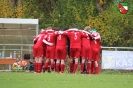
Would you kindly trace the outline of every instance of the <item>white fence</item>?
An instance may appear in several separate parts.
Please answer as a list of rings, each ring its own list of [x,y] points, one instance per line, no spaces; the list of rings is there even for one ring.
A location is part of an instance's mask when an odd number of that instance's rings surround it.
[[[102,47],[101,60],[101,64],[102,62],[101,67],[103,69],[110,69],[125,70],[133,70],[133,47]]]

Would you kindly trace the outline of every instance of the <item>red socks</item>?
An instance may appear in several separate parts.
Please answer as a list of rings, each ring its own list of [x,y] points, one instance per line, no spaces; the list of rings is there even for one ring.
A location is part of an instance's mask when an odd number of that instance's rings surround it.
[[[65,65],[63,64],[59,65],[62,67],[60,67],[61,69],[61,73],[65,73],[64,72]]]
[[[39,74],[42,70],[42,63],[38,63],[38,72]]]
[[[50,64],[52,71],[54,71],[54,62],[51,62],[51,66]]]
[[[86,72],[88,75],[90,72],[91,63],[87,63],[87,67]]]
[[[56,72],[59,73],[59,63],[56,63]]]
[[[89,74],[94,74],[95,64],[93,60],[91,63],[91,73]]]
[[[100,63],[98,63],[98,67],[95,67],[95,74],[99,74],[100,68]]]
[[[76,72],[78,66],[78,63],[75,63],[74,66],[73,73],[77,73]]]
[[[99,74],[99,67],[95,67],[95,74]]]
[[[84,63],[81,63],[80,72],[82,73],[84,69]]]
[[[64,69],[65,65],[63,64],[56,63],[56,72],[59,73],[61,69],[61,73],[64,73]]]
[[[48,64],[50,62],[45,62],[44,66],[45,70],[47,70]]]

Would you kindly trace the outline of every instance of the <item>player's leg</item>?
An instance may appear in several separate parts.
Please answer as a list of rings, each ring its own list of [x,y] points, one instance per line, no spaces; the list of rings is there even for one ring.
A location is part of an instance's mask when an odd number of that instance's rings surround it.
[[[73,60],[74,55],[74,51],[71,47],[70,52],[70,59],[69,63],[70,73],[74,72],[73,71],[73,65],[74,67]]]
[[[48,70],[49,62],[50,64],[50,58],[49,60],[50,53],[49,49],[46,49],[46,59],[44,65],[45,70]]]
[[[90,74],[91,68],[91,60],[93,60],[92,57],[92,52],[90,47],[88,47],[88,52],[87,53],[88,57],[87,62],[87,66],[86,73],[89,74]]]
[[[35,72],[38,72],[38,66],[39,58],[37,57],[35,57],[35,61],[34,64],[35,68]]]
[[[50,56],[49,54],[50,62],[50,66],[52,71],[54,71],[55,66],[54,62],[55,54],[55,47],[51,47],[53,48],[50,48]]]
[[[38,64],[38,72],[40,73],[42,70],[42,57],[39,57]]]
[[[48,69],[49,64],[50,60],[51,59],[46,58],[44,65],[45,70],[47,71]]]
[[[51,65],[50,67],[51,63],[49,59],[48,64],[47,70],[49,74],[50,72],[51,74]]]
[[[85,48],[83,46],[81,49],[81,60],[80,71],[81,75],[83,73],[85,64],[85,53],[86,55]]]
[[[54,59],[50,59],[51,64],[50,67],[51,65],[51,70],[54,71]]]
[[[45,59],[43,57],[42,64],[42,71],[45,72],[45,68],[44,65]]]
[[[57,59],[56,62],[56,72],[59,73],[59,69],[60,63],[60,59]]]
[[[98,74],[99,72],[99,70],[98,61],[95,61],[95,74]]]
[[[64,73],[65,65],[66,55],[67,51],[66,53],[66,48],[62,48],[61,52],[62,51],[61,59],[60,66],[61,73]]]
[[[73,72],[75,75],[78,65],[78,58],[75,58],[75,60]]]
[[[38,72],[39,74],[42,70],[42,61],[44,53],[44,51],[43,46],[39,46],[38,49],[38,58],[39,56],[38,61]]]
[[[65,66],[65,62],[62,58],[61,63],[60,67],[61,65],[60,69],[61,67],[61,73],[64,73]]]
[[[84,71],[85,62],[85,58],[82,58],[80,69],[80,70],[81,75]]]
[[[96,54],[94,49],[92,47],[91,54],[91,70],[90,74],[94,74],[95,72],[95,63],[94,62],[95,58],[95,54]]]
[[[89,74],[90,74],[91,62],[88,58],[87,65],[86,73]]]
[[[60,61],[59,57],[60,58],[61,53],[59,48],[57,46],[56,48],[56,54],[55,58],[56,56],[56,61],[55,70],[58,74],[59,72]]]
[[[98,74],[99,72],[99,62],[98,64],[99,59],[99,55],[100,53],[98,49],[96,50],[95,61],[95,74]]]
[[[73,71],[73,58],[70,58],[69,64],[70,72],[71,74]]]
[[[92,59],[91,64],[91,70],[90,74],[94,74],[95,72],[95,63]]]
[[[80,55],[81,49],[79,48],[75,48],[74,52],[75,50],[74,54],[75,60],[74,58],[75,61],[74,66],[73,73],[77,73],[76,72],[78,66],[78,62]]]

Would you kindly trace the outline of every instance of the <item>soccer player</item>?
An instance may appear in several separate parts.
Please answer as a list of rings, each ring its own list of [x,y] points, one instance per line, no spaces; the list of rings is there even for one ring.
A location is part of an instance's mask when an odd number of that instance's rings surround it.
[[[82,39],[81,44],[81,61],[80,72],[81,74],[86,73],[84,71],[85,61],[87,61],[87,67],[86,72],[89,73],[90,66],[91,66],[90,62],[91,54],[90,39],[90,36],[86,37],[82,37],[81,41]],[[86,31],[89,31],[91,28],[88,26],[87,25],[84,29],[83,33],[87,34],[86,35],[90,33]]]
[[[48,68],[48,64],[50,60],[50,65],[52,70],[54,70],[54,62],[55,54],[55,50],[56,38],[58,34],[59,33],[54,31],[54,29],[53,31],[51,27],[48,27],[47,30],[47,35],[44,37],[43,42],[47,44],[46,49],[46,58],[45,65],[44,66],[46,70]],[[48,42],[52,44],[51,46],[49,43],[49,45],[45,42]]]
[[[56,71],[58,74],[60,69],[61,69],[61,73],[64,73],[65,63],[64,61],[66,60],[66,48],[67,40],[67,36],[59,34],[57,38],[56,49]]]
[[[78,66],[78,60],[80,56],[81,48],[81,37],[84,36],[86,37],[87,36],[82,34],[84,33],[80,32],[77,28],[73,28],[71,29],[67,30],[69,31],[63,32],[63,34],[68,36],[70,40],[70,73],[71,73],[75,74]],[[74,61],[74,67],[73,64],[73,59]]]
[[[91,56],[92,64],[93,67],[93,61],[94,63],[94,69],[92,66],[91,73],[94,74],[98,74],[99,72],[99,68],[98,64],[99,58],[101,47],[100,42],[101,38],[99,32],[98,34],[97,30],[93,30],[91,36],[91,43],[90,41],[91,46],[91,50],[92,54],[91,53],[92,58]]]
[[[43,40],[43,39],[45,35],[45,30],[41,30],[39,35],[35,37],[37,38],[34,39],[34,45],[33,50],[35,58],[34,66],[35,70],[36,73],[40,73],[42,68],[42,60],[44,56],[44,49],[45,51],[44,47],[45,45],[42,40]]]

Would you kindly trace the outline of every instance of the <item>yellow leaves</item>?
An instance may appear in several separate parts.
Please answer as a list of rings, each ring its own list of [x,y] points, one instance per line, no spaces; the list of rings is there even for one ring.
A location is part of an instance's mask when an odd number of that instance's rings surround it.
[[[0,17],[7,18],[17,18],[15,17],[20,18],[21,18],[23,14],[23,6],[21,5],[17,6],[14,8],[11,7],[11,3],[7,0],[0,0],[0,9],[1,9],[0,13]]]
[[[99,0],[99,3],[102,5],[106,3],[106,0]]]
[[[21,18],[23,13],[23,11],[22,7],[23,9],[22,5],[19,5],[16,9],[17,15],[16,13],[17,18]]]
[[[59,15],[59,19],[61,15],[59,13],[58,17]]]
[[[102,20],[102,18],[89,16],[88,20],[88,24],[91,28],[95,28],[99,30],[100,31],[104,30],[105,28],[105,24]]]
[[[77,8],[75,7],[73,7],[73,11],[72,11],[75,18],[76,19],[74,20],[81,21],[80,14]]]

